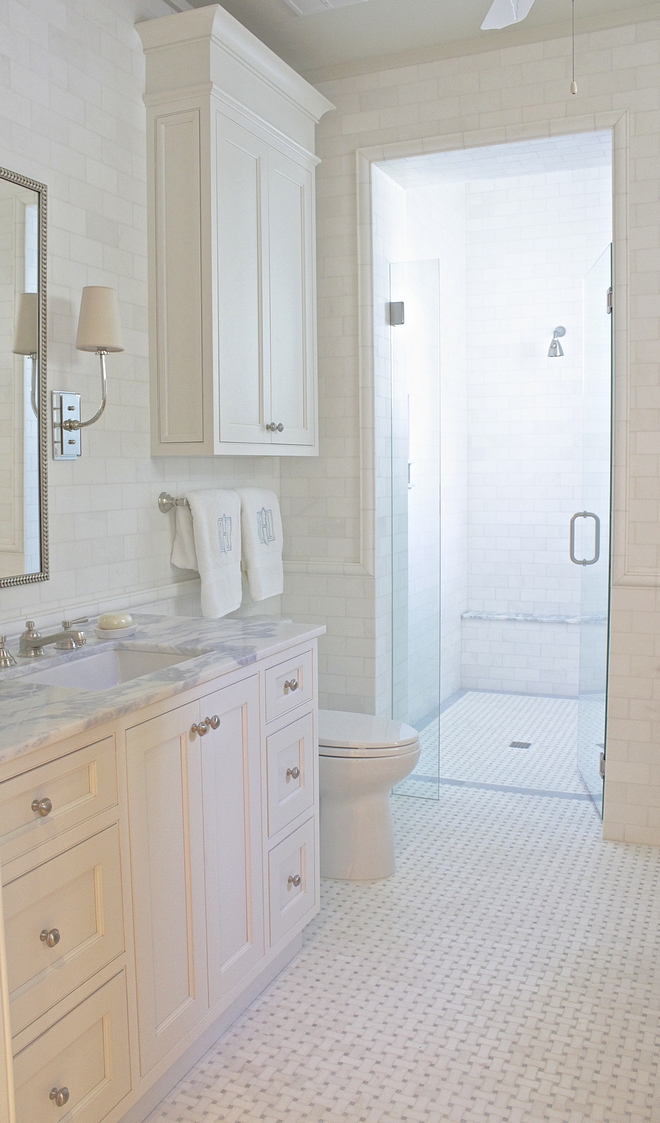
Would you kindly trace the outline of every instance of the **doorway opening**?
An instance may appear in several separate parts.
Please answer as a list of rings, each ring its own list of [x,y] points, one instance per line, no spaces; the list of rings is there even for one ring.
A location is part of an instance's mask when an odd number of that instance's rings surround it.
[[[398,791],[437,799],[443,785],[482,786],[592,800],[602,816],[606,717],[610,561],[612,336],[612,133],[604,131],[383,161],[371,167],[377,346],[388,345],[391,395],[392,715],[420,729],[423,752],[417,769]]]

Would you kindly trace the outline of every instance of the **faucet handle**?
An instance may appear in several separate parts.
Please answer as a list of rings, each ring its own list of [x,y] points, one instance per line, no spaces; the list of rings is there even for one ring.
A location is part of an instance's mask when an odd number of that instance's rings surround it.
[[[28,620],[26,623],[26,634],[30,636],[38,636],[41,634],[35,630],[35,622]]]
[[[0,669],[4,669],[11,666],[16,665],[16,660],[6,648],[5,646],[6,642],[6,636],[0,636]]]
[[[62,628],[67,630],[77,625],[83,624],[88,622],[89,618],[86,616],[71,621],[67,620],[62,620]]]

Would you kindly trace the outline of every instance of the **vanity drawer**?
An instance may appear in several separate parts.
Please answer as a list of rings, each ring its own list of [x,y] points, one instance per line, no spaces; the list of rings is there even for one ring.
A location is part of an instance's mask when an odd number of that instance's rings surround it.
[[[316,749],[313,713],[309,713],[266,738],[268,836],[274,835],[314,804],[314,768]]]
[[[6,885],[3,893],[12,1032],[16,1034],[49,1009],[124,950],[119,840],[118,827],[114,825]],[[41,933],[47,932],[57,941],[51,947]]]
[[[317,899],[315,824],[314,819],[310,819],[270,851],[268,859],[270,929],[270,947],[274,946],[314,909]]]
[[[117,768],[114,736],[108,738],[0,783],[0,865],[25,853],[117,803]]]
[[[16,1123],[39,1123],[51,1119],[57,1123],[100,1123],[131,1089],[126,988],[123,971],[89,997],[14,1057],[14,1072],[16,1107]],[[68,1093],[68,1099],[61,1107],[49,1097],[54,1089]]]
[[[313,651],[309,649],[294,657],[267,669],[265,673],[265,693],[266,721],[270,722],[300,706],[311,701],[314,693],[313,680]]]

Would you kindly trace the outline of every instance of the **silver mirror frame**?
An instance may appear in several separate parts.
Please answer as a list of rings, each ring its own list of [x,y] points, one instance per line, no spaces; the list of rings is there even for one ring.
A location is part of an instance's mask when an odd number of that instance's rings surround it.
[[[39,511],[41,568],[38,572],[0,578],[0,589],[49,580],[48,496],[47,477],[48,451],[47,377],[47,186],[0,166],[0,179],[28,189],[36,193],[38,197],[38,230],[39,234],[38,265],[39,320],[38,325],[39,449]]]

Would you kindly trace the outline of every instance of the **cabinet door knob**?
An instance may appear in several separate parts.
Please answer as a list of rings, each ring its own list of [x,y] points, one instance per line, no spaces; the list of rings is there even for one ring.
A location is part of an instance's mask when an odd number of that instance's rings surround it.
[[[44,929],[40,932],[40,940],[46,944],[50,948],[57,946],[61,938],[59,930],[55,928],[51,930]]]
[[[191,727],[191,734],[198,734],[201,738],[208,733],[210,728],[206,721],[202,721],[199,723],[194,723]]]
[[[38,813],[41,817],[45,817],[51,813],[52,809],[52,801],[46,797],[41,799],[34,799],[31,804],[31,811]]]
[[[205,717],[205,724],[211,728],[211,729],[216,730],[220,725],[220,719],[218,715],[214,715],[211,717]]]
[[[289,691],[293,692],[297,690],[299,686],[298,680],[295,677],[290,680],[285,681],[284,686],[284,692],[286,693]]]
[[[272,432],[283,432],[284,428],[283,424],[279,423],[271,422],[265,426],[266,430]]]
[[[300,775],[300,770],[298,766],[294,766],[293,768],[288,768],[286,772],[286,778],[298,779]]]
[[[291,886],[298,887],[301,885],[302,879],[300,874],[296,874],[294,875],[290,875],[288,879],[288,885]]]
[[[57,1107],[63,1107],[68,1103],[70,1096],[68,1088],[64,1087],[58,1089],[53,1087],[50,1092],[49,1097],[54,1102]]]

